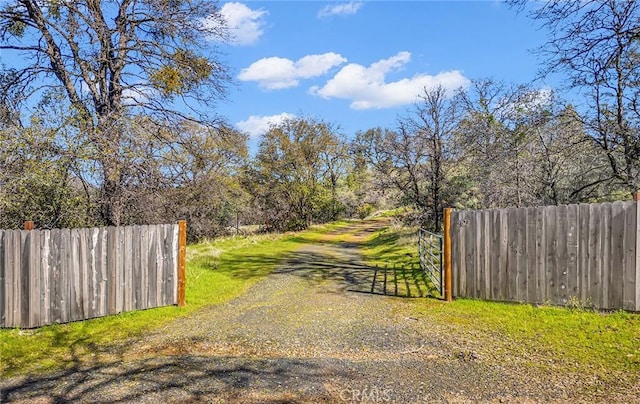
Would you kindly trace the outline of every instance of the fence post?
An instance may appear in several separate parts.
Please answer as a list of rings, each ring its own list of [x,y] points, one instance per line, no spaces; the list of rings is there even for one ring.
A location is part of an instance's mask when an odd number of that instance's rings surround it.
[[[24,230],[33,230],[34,228],[34,222],[32,221],[25,221],[24,224]]]
[[[451,228],[451,216],[452,208],[445,208],[444,211],[444,261],[445,283],[444,287],[445,289],[444,293],[445,301],[452,302],[452,285],[451,262],[451,238],[450,234]]]
[[[637,202],[640,202],[640,190],[636,191],[633,195],[633,200]]]
[[[185,290],[186,282],[186,233],[187,225],[185,220],[180,220],[178,224],[179,224],[179,234],[178,243],[179,247],[178,254],[178,306],[182,307],[186,306]]]

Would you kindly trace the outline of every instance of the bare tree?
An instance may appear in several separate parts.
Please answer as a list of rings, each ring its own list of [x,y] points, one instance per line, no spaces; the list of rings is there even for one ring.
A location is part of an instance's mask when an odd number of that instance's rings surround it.
[[[608,174],[605,153],[594,144],[585,134],[584,124],[572,106],[565,104],[550,88],[538,89],[526,85],[508,86],[490,79],[473,81],[469,89],[458,93],[457,100],[463,110],[464,116],[456,132],[457,165],[464,170],[469,182],[467,207],[482,207],[529,206],[581,202],[606,198],[610,188],[611,178]]]
[[[568,77],[568,87],[581,90],[587,96],[588,108],[584,119],[588,133],[592,139],[606,154],[612,177],[632,192],[640,189],[640,101],[640,1],[634,0],[552,0],[538,6],[533,5],[529,15],[548,30],[549,40],[537,50],[546,60],[541,74],[562,73]],[[512,5],[523,8],[527,5],[526,0],[511,0]]]
[[[400,191],[405,201],[413,205],[423,214],[421,218],[422,224],[439,231],[441,226],[442,209],[447,202],[449,161],[452,153],[451,145],[459,118],[456,105],[441,86],[431,89],[426,89],[407,116],[399,119],[397,130],[373,129],[359,135],[357,142],[360,153],[366,156],[369,162],[381,176],[383,180],[382,186],[395,188]]]
[[[188,119],[209,122],[216,121],[209,112],[211,104],[223,95],[228,76],[226,67],[220,63],[214,41],[226,38],[225,24],[216,3],[207,0],[181,1],[117,0],[109,1],[87,0],[60,1],[46,0],[15,0],[3,6],[0,12],[0,48],[4,54],[14,55],[23,62],[16,65],[4,87],[22,95],[24,100],[40,96],[44,90],[54,87],[62,88],[75,115],[75,124],[93,147],[95,160],[98,164],[99,186],[102,198],[101,215],[105,224],[120,225],[123,209],[123,173],[125,169],[122,148],[129,114],[133,112],[159,117],[165,122]]]

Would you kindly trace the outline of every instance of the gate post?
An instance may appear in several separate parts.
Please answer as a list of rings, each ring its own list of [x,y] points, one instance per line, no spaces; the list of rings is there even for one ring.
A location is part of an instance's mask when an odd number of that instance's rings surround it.
[[[445,301],[452,302],[452,284],[451,261],[451,238],[450,234],[451,228],[451,216],[452,208],[445,208],[444,211],[444,258],[444,279],[445,283],[444,288],[445,289],[444,293]]]

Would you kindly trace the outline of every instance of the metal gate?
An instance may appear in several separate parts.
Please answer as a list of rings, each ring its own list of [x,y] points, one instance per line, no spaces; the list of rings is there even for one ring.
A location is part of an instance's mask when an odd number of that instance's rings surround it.
[[[443,295],[443,237],[444,236],[430,232],[424,229],[419,229],[418,238],[418,249],[420,260],[420,264],[421,268],[430,279],[434,287],[442,297]]]

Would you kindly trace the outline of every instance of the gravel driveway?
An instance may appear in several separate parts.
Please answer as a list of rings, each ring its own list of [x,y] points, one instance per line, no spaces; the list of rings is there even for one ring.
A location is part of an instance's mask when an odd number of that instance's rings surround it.
[[[430,402],[589,402],[600,400],[591,395],[584,379],[568,374],[557,375],[537,374],[525,366],[505,366],[508,362],[489,357],[490,345],[483,350],[439,325],[414,317],[414,308],[422,299],[383,295],[382,275],[362,264],[356,243],[328,243],[306,244],[274,273],[252,287],[242,296],[223,305],[211,307],[177,320],[139,341],[132,341],[115,349],[110,363],[91,366],[79,365],[75,369],[44,376],[15,378],[1,382],[2,401],[50,403],[73,402],[239,402],[245,403],[330,402],[388,402],[407,403]],[[425,291],[419,279],[401,278],[416,296]],[[372,222],[362,222],[349,229],[364,236],[374,230]],[[628,402],[633,392],[607,396],[606,402]]]

